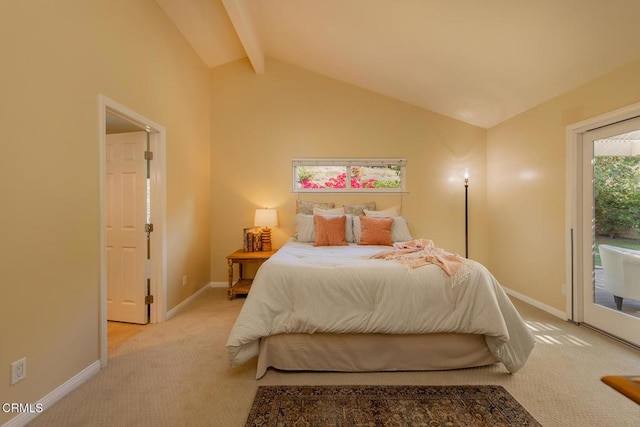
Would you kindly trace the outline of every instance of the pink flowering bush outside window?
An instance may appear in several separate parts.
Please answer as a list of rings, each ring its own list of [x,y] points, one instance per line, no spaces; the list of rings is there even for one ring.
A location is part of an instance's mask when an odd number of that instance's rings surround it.
[[[336,177],[332,177],[328,180],[322,185],[313,182],[309,179],[305,179],[301,181],[302,188],[347,188],[346,181],[346,173],[342,173]],[[351,188],[376,188],[375,184],[378,180],[370,179],[365,181],[361,181],[360,177],[351,177],[350,184],[351,182]]]
[[[314,190],[326,192],[357,191],[388,191],[393,192],[404,191],[403,181],[405,161],[401,159],[392,160],[386,163],[382,162],[377,165],[375,161],[367,160],[362,163],[346,161],[346,164],[340,164],[344,159],[337,160],[332,159],[295,159],[294,164],[294,191],[313,192]],[[323,165],[322,160],[328,161]],[[303,164],[305,160],[309,164]]]

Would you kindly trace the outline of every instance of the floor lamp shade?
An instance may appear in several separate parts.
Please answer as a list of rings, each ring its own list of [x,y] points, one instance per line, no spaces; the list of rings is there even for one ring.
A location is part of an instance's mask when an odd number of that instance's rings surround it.
[[[264,227],[261,234],[262,236],[262,251],[272,251],[271,240],[271,229],[268,227],[274,226],[278,226],[277,209],[256,209],[254,219],[254,227]]]

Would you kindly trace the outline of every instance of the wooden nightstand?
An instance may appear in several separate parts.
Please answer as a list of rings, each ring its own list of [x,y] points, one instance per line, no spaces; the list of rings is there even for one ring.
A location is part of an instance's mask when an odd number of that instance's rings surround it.
[[[246,252],[241,249],[231,254],[226,257],[228,264],[228,296],[231,301],[235,295],[248,295],[253,279],[251,278],[245,278],[243,275],[243,264],[248,263],[257,263],[261,264],[270,258],[277,250],[253,252]],[[237,263],[238,264],[239,276],[238,280],[234,283],[234,270],[233,265]]]

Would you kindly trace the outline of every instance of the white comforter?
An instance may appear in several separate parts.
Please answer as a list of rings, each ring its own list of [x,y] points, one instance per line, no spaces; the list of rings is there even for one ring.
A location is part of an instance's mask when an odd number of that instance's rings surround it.
[[[309,243],[302,243],[292,240],[261,266],[256,275],[250,292],[228,339],[227,346],[231,366],[240,365],[258,354],[260,337],[285,333],[378,333],[401,334],[452,332],[483,334],[490,350],[504,365],[509,372],[515,372],[523,366],[534,346],[533,336],[498,282],[481,264],[469,260],[471,270],[464,281],[453,288],[451,278],[434,264],[412,269],[393,261],[365,259],[370,255],[390,249],[386,246],[369,246],[315,247]]]

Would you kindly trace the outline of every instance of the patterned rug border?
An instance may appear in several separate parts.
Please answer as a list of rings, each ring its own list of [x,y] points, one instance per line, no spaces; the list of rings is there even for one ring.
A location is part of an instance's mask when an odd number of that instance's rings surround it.
[[[395,400],[404,405],[409,401],[427,402],[424,410],[428,415],[439,419],[448,417],[446,425],[472,425],[477,426],[492,425],[541,426],[538,422],[502,385],[402,385],[398,386],[382,385],[330,385],[306,386],[258,386],[245,426],[258,426],[262,427],[286,425],[281,422],[287,410],[296,412],[296,424],[305,416],[314,416],[304,412],[310,403],[320,402],[321,407],[340,413],[342,404],[349,399],[379,399],[387,402]],[[393,414],[393,420],[386,420],[381,424],[379,419],[361,425],[439,425],[408,419],[411,415],[404,408]],[[459,417],[465,418],[465,424],[453,421]],[[503,424],[495,424],[495,417],[505,420]],[[335,425],[353,425],[342,421]],[[306,421],[302,420],[299,425],[311,425]],[[331,404],[339,400],[338,409]],[[455,403],[460,404],[461,408],[453,409]],[[485,415],[493,419],[484,421]],[[356,413],[361,408],[356,405]],[[453,413],[443,415],[447,411]],[[474,422],[469,424],[471,418]],[[434,408],[429,408],[430,403]],[[301,411],[301,415],[295,411]]]

